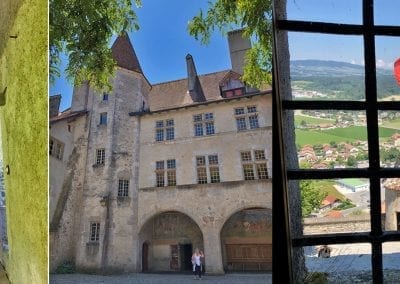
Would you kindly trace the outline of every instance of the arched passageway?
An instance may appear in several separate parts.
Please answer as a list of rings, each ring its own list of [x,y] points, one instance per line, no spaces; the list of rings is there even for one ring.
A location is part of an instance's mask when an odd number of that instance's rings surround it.
[[[158,214],[147,221],[143,226],[139,235],[141,254],[142,272],[191,271],[192,269],[191,256],[194,249],[197,248],[203,249],[203,236],[199,227],[190,217],[183,213],[175,211],[169,211]]]
[[[225,223],[221,231],[221,239],[223,264],[225,272],[234,271],[272,271],[272,210],[263,208],[251,208],[239,211],[232,215]]]

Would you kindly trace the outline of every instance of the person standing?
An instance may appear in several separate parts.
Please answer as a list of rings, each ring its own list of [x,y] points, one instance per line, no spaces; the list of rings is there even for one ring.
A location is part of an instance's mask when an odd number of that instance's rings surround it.
[[[200,279],[201,281],[201,272],[202,274],[201,267],[202,263],[201,262],[201,258],[204,258],[204,254],[197,248],[196,248],[194,253],[192,256],[192,263],[194,264],[195,268],[195,277],[196,275],[198,276],[194,279]]]

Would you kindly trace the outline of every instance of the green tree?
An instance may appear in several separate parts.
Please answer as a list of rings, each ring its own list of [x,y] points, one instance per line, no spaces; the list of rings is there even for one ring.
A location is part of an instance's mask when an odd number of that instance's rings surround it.
[[[307,216],[314,210],[319,208],[323,199],[326,197],[327,193],[323,192],[322,191],[320,187],[316,181],[306,180],[304,180],[300,182],[301,195],[302,205],[302,216],[303,218]]]
[[[139,28],[136,15],[133,9],[133,3],[129,0],[111,0],[107,1],[99,0],[84,1],[74,0],[49,0],[50,11],[49,18],[49,41],[50,81],[54,84],[55,77],[59,76],[60,54],[65,53],[68,57],[68,65],[65,71],[67,76],[70,81],[75,80],[75,84],[78,85],[84,81],[89,81],[91,85],[99,89],[110,89],[111,85],[109,79],[113,74],[115,67],[115,63],[112,58],[109,43],[112,35],[117,34],[123,31],[130,31]],[[141,0],[133,1],[138,8],[141,4]]]
[[[253,46],[246,54],[244,72],[242,79],[248,84],[255,87],[259,87],[265,84],[270,84],[272,80],[271,69],[272,71],[272,30],[271,26],[272,10],[272,0],[216,0],[213,4],[211,1],[205,15],[201,9],[198,15],[191,20],[188,27],[189,33],[204,44],[209,42],[211,34],[216,28],[225,33],[229,30],[239,27],[244,27],[244,37],[253,39]]]
[[[351,156],[349,156],[347,160],[347,165],[351,167],[354,167],[357,163],[357,159],[355,157]]]
[[[304,127],[303,128],[307,126],[307,122],[305,120],[301,120],[300,125],[300,126]]]

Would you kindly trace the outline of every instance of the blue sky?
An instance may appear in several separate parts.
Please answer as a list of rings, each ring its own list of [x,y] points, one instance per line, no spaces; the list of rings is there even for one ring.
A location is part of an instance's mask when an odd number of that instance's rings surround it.
[[[144,73],[151,83],[155,83],[184,78],[186,74],[185,56],[189,52],[194,58],[198,73],[203,74],[231,68],[227,39],[216,30],[208,46],[202,45],[187,33],[187,23],[193,16],[198,14],[201,7],[204,11],[208,7],[207,0],[186,1],[182,0],[171,0],[167,1],[153,0],[142,0],[143,7],[136,9],[141,30],[129,34]],[[341,61],[358,64],[363,64],[363,44],[362,37],[295,33],[289,33],[289,39],[291,59],[320,59]],[[362,24],[362,0],[287,0],[288,14],[288,19],[336,22],[341,22],[351,24]],[[376,47],[377,67],[392,68],[393,61],[400,57],[400,39],[387,37],[376,37]],[[382,25],[399,25],[400,0],[375,0],[375,23]],[[72,86],[63,78],[59,78],[54,86],[50,86],[50,95],[62,94],[61,110],[69,107],[71,102]]]
[[[198,73],[203,74],[232,68],[231,67],[227,39],[221,35],[219,31],[216,31],[211,39],[210,44],[206,46],[201,44],[188,34],[187,27],[188,21],[199,12],[200,8],[207,9],[208,5],[206,0],[196,1],[171,0],[167,1],[152,0],[142,0],[143,6],[136,10],[139,21],[140,30],[129,34],[130,38],[144,73],[151,83],[155,83],[173,80],[186,77],[186,64],[185,57],[189,53],[193,56]],[[56,81],[55,86],[50,86],[50,95],[61,94],[63,98],[60,109],[62,110],[70,106],[71,102],[72,88],[65,79],[61,78]]]

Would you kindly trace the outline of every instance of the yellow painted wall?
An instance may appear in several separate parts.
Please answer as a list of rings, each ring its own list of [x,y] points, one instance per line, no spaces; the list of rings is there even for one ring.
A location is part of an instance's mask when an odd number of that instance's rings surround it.
[[[5,183],[7,194],[7,209],[9,248],[9,252],[6,258],[6,269],[11,283],[47,283],[48,273],[47,247],[48,239],[47,210],[48,199],[47,164],[47,135],[48,123],[47,96],[48,92],[47,81],[47,40],[48,34],[47,29],[48,1],[42,0],[2,0],[1,6],[2,10],[0,20],[0,42],[4,42],[0,46],[0,93],[7,87],[5,106],[0,107],[1,131],[3,150],[3,163],[10,166],[10,175],[5,174]],[[10,34],[18,38],[9,38]]]

